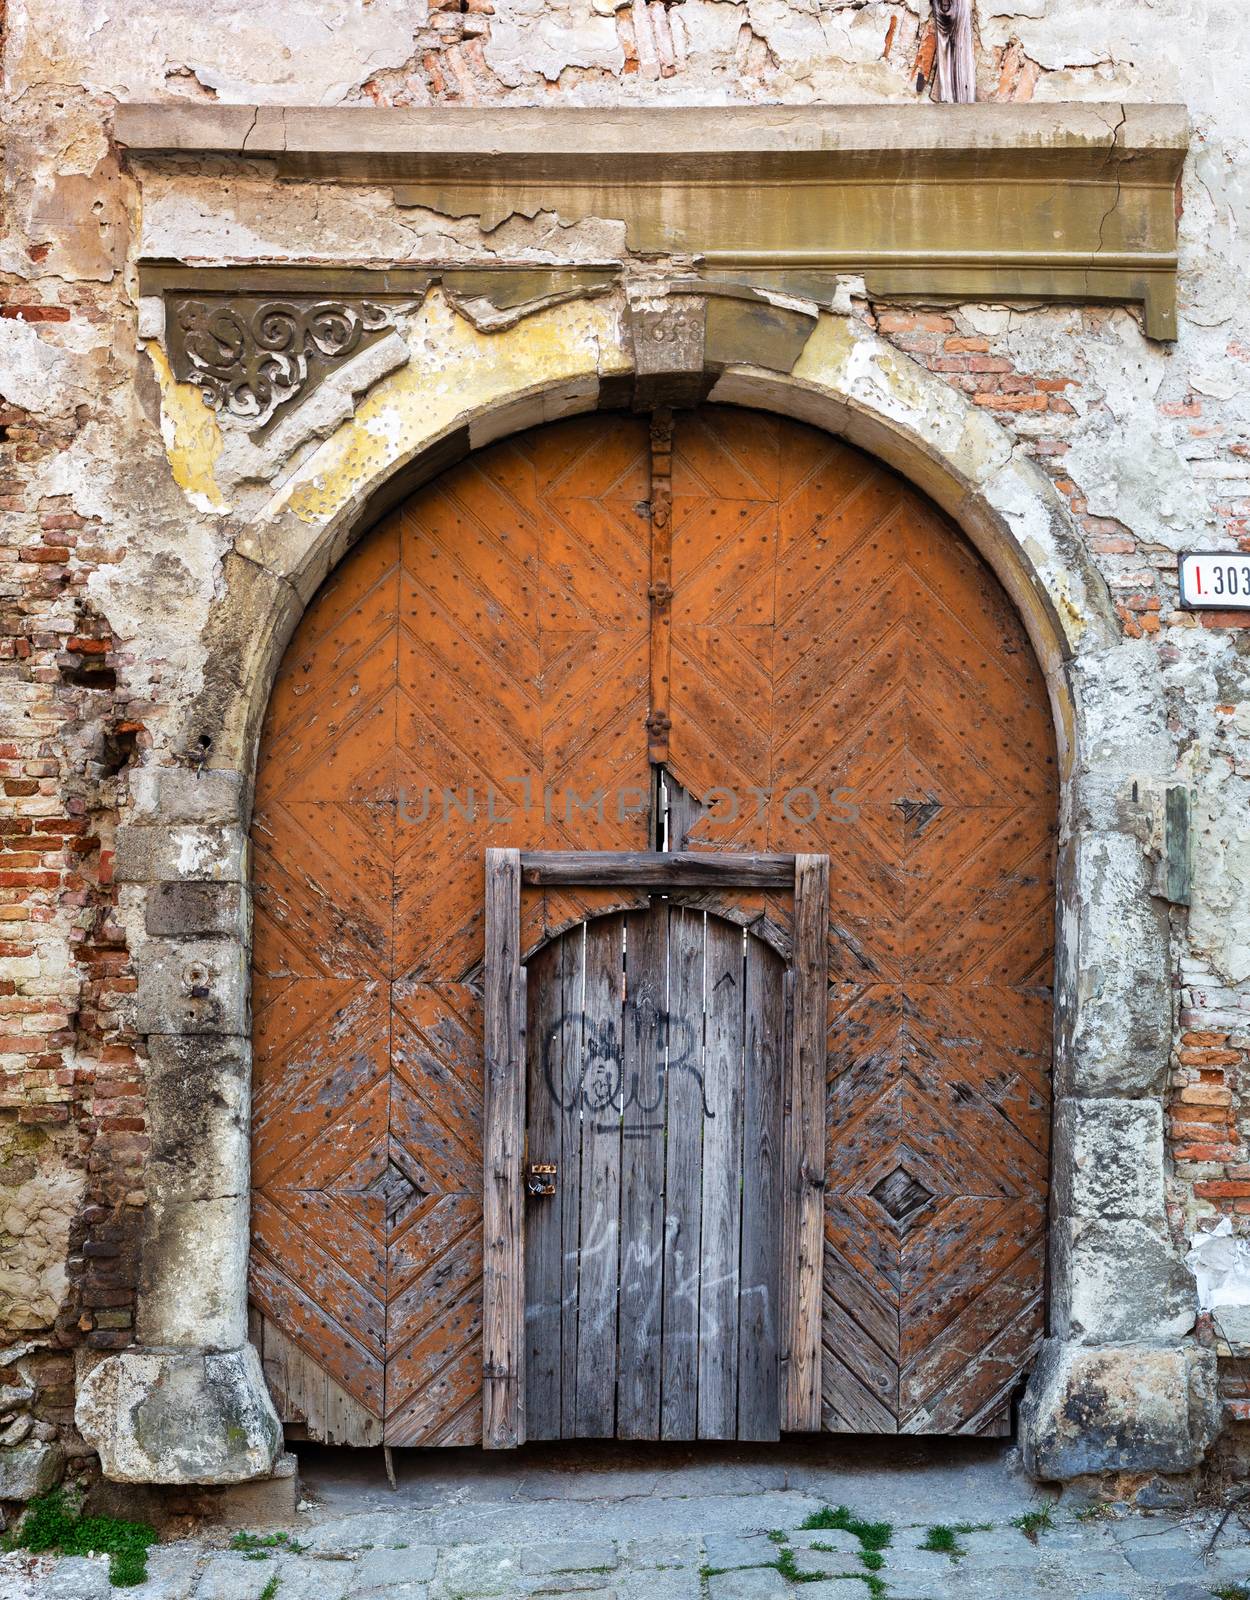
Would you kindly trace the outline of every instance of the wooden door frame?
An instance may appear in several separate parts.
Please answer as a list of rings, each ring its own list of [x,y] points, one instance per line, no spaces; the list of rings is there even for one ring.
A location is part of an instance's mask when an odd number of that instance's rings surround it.
[[[526,1440],[525,1403],[524,1157],[526,1113],[527,972],[521,960],[521,887],[632,887],[659,892],[723,889],[786,890],[794,895],[792,1003],[783,1098],[782,1182],[783,1212],[781,1379],[781,1430],[819,1431],[821,1418],[821,1322],[825,1148],[826,985],[829,867],[827,855],[664,852],[532,852],[491,848],[485,854],[485,1062],[483,1145],[483,1447],[514,1448]]]

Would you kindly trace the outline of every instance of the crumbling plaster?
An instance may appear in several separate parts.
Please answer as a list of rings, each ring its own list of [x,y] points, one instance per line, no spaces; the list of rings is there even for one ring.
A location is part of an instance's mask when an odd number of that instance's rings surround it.
[[[258,447],[171,378],[157,329],[137,338],[137,253],[208,262],[517,259],[566,264],[621,256],[618,222],[515,217],[493,230],[394,203],[386,191],[293,184],[274,194],[263,164],[241,175],[186,161],[151,173],[141,189],[120,170],[108,136],[114,101],[191,95],[241,103],[328,104],[486,100],[511,104],[915,99],[928,6],[772,0],[543,4],[504,0],[454,21],[399,0],[205,11],[201,5],[10,0],[4,58],[9,199],[0,254],[6,294],[68,305],[68,321],[0,320],[0,393],[66,441],[22,468],[25,503],[79,516],[109,558],[94,565],[85,590],[111,632],[126,702],[143,721],[145,750],[121,785],[119,816],[145,833],[169,826],[172,853],[124,868],[116,918],[139,970],[138,992],[116,1006],[123,1026],[160,1036],[146,1066],[153,1144],[139,1338],[170,1347],[242,1350],[239,1221],[245,1214],[246,1110],[235,1102],[187,1168],[177,1084],[202,1069],[231,1082],[246,1029],[246,964],[220,947],[246,940],[242,853],[246,781],[266,684],[301,607],[353,536],[380,482],[463,430],[458,447],[594,404],[630,364],[619,298],[573,302],[487,335],[437,293],[402,316],[390,368],[362,370],[314,397],[283,439]],[[792,376],[743,369],[721,375],[715,397],[852,428],[945,503],[984,548],[1008,526],[1024,556],[999,568],[1029,614],[1031,571],[1046,572],[1047,603],[1031,620],[1053,687],[1066,763],[1062,985],[1074,999],[1059,1057],[1059,1092],[1073,1102],[1163,1103],[1177,1012],[1201,1013],[1244,1049],[1250,1042],[1250,632],[1206,630],[1174,610],[1175,552],[1246,537],[1250,481],[1247,155],[1240,70],[1250,31],[1240,4],[1173,0],[1133,8],[983,0],[978,7],[979,79],[983,96],[1185,101],[1197,130],[1182,192],[1180,338],[1169,348],[1150,343],[1131,312],[970,304],[951,311],[956,337],[980,338],[1016,372],[1062,381],[1070,413],[1010,411],[993,423],[907,351],[869,331],[874,311],[848,286],[843,317],[823,317]],[[1217,1207],[1200,1189],[1228,1169],[1213,1157],[1167,1165],[1155,1125],[1100,1123],[1091,1109],[1086,1168],[1126,1150],[1159,1178],[1144,1209],[1074,1188],[1054,1244],[1060,1271],[1080,1292],[1056,1297],[1054,1340],[1034,1402],[1132,1392],[1126,1357],[1109,1384],[1098,1367],[1136,1340],[1156,1340],[1143,1362],[1176,1366],[1195,1424],[1143,1422],[1160,1470],[1183,1470],[1210,1436],[1215,1405],[1204,1351],[1172,1352],[1192,1320],[1176,1249],[1182,1229]],[[1142,810],[1169,780],[1194,787],[1194,903],[1187,917],[1153,895]],[[82,766],[104,722],[50,711],[37,680],[6,681],[4,733]],[[4,958],[20,994],[74,1008],[76,976],[65,954],[82,914],[62,904],[41,923],[36,955]],[[198,1355],[178,1367],[186,1402],[233,1385],[250,1433],[225,1475],[258,1471],[274,1436],[243,1355],[208,1377]],[[66,1236],[49,1223],[41,1268],[27,1228],[16,1260],[29,1320],[50,1329],[67,1298]],[[1104,1262],[1115,1249],[1159,1310],[1157,1327],[1128,1331]],[[1089,1470],[1101,1447],[1033,1429],[1037,1470]],[[1159,594],[1162,631],[1121,638],[1109,595]],[[1059,440],[1071,504],[1106,525],[1088,549],[1038,464]],[[63,1142],[46,1180],[50,1217],[77,1203],[85,1166]],[[83,1427],[100,1431],[126,1385],[114,1364],[92,1381]],[[152,1471],[143,1441],[112,1433],[118,1475]],[[235,1217],[187,1258],[196,1206]],[[186,975],[198,952],[209,979],[207,1002],[188,1003]],[[202,813],[230,770],[245,774],[211,818]],[[0,513],[18,545],[32,538],[15,504]],[[918,406],[932,416],[927,445],[905,433]],[[167,1470],[213,1475],[221,1465],[200,1457]],[[832,401],[818,393],[829,365],[839,365]],[[91,1069],[81,1048],[66,1047],[69,1068]],[[232,1282],[217,1295],[204,1260]]]

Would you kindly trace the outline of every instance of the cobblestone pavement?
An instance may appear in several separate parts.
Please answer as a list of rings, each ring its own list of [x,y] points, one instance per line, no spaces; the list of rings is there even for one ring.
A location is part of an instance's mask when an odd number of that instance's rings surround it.
[[[1232,1518],[1209,1553],[1215,1513],[1084,1513],[1080,1502],[1044,1494],[1013,1471],[1011,1454],[985,1442],[831,1441],[823,1446],[651,1451],[555,1447],[509,1459],[470,1452],[397,1452],[398,1489],[389,1490],[377,1454],[303,1453],[304,1502],[286,1532],[288,1544],[248,1553],[229,1547],[232,1535],[217,1529],[154,1548],[145,1585],[116,1593],[146,1600],[446,1600],[576,1595],[586,1600],[1032,1600],[1205,1600],[1250,1597],[1250,1533]],[[103,1560],[0,1557],[0,1600],[101,1600],[111,1592]],[[1031,1515],[1044,1521],[1032,1542],[1018,1523]],[[888,1542],[868,1525],[890,1522]],[[924,1546],[954,1540],[955,1552]]]

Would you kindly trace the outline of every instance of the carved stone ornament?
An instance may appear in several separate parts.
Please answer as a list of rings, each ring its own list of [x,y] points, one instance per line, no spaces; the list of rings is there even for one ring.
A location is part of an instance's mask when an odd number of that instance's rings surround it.
[[[368,299],[283,299],[232,296],[228,298],[172,297],[167,305],[167,346],[175,378],[199,386],[206,403],[263,431],[328,372],[381,337],[394,320],[390,308]]]

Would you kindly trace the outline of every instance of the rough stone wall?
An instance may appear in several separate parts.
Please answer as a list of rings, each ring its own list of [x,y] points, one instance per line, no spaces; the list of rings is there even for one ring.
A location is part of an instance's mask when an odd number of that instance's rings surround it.
[[[0,1497],[25,1491],[58,1463],[32,1449],[69,1417],[71,1348],[109,1349],[130,1341],[148,1133],[142,1052],[129,951],[146,935],[139,902],[112,883],[112,842],[120,821],[143,806],[156,768],[197,768],[212,751],[184,738],[184,718],[203,680],[202,622],[245,519],[222,508],[195,452],[165,454],[177,390],[160,405],[161,348],[140,338],[134,258],[142,232],[150,250],[195,260],[528,258],[590,260],[621,249],[617,224],[514,218],[492,231],[394,204],[389,192],[294,185],[276,196],[262,165],[245,179],[186,164],[139,192],[110,138],[118,101],[176,99],[332,105],[707,103],[914,100],[930,93],[934,42],[926,0],[450,0],[277,0],[269,7],[195,0],[11,0],[3,25],[5,208],[0,246],[0,844],[0,1069],[0,1444]],[[982,99],[1184,100],[1196,125],[1183,191],[1180,338],[1171,348],[1146,341],[1134,314],[1091,307],[857,308],[891,340],[1002,420],[1069,499],[1123,620],[1122,661],[1091,698],[1113,740],[1118,697],[1154,697],[1167,708],[1150,758],[1196,790],[1195,905],[1170,909],[1176,1013],[1145,1020],[1172,1049],[1169,1193],[1177,1238],[1220,1211],[1250,1230],[1250,629],[1177,610],[1176,552],[1203,544],[1250,548],[1250,263],[1242,70],[1250,29],[1240,0],[1166,0],[1120,8],[1058,0],[980,0],[977,9],[978,86]],[[1157,822],[1143,798],[1142,848],[1151,849]]]

